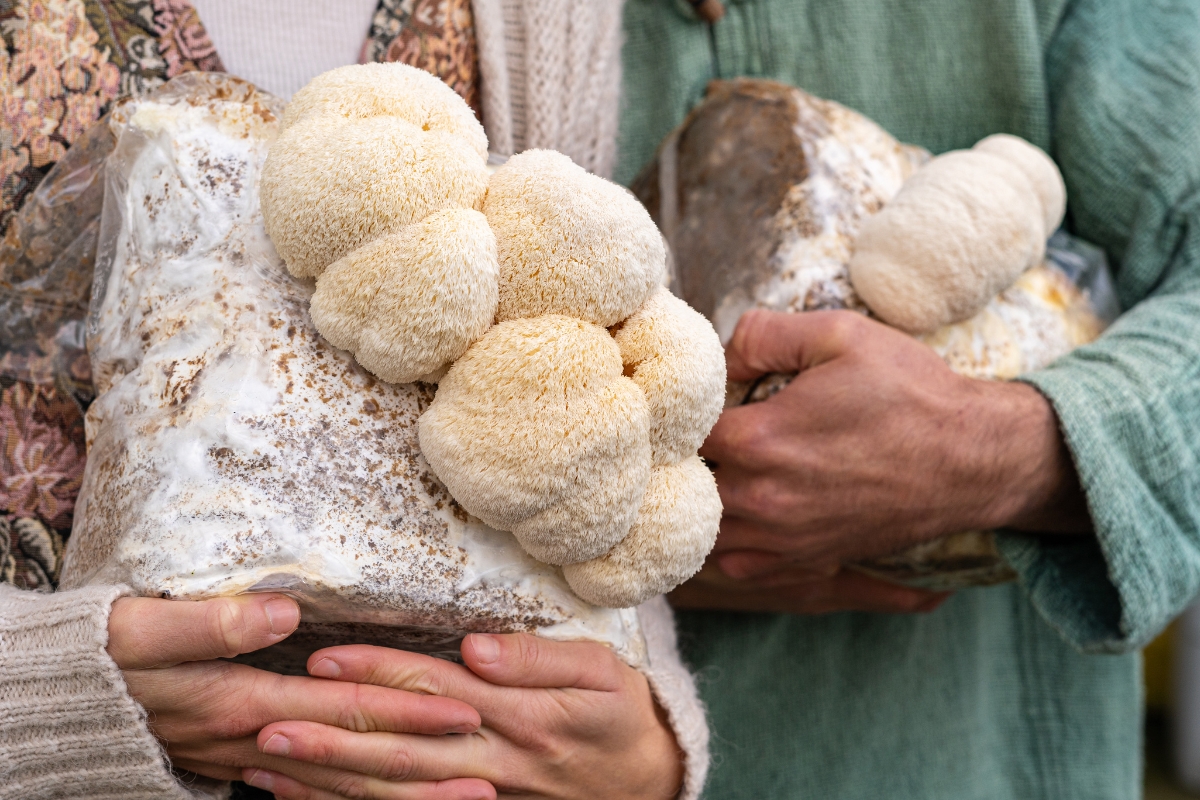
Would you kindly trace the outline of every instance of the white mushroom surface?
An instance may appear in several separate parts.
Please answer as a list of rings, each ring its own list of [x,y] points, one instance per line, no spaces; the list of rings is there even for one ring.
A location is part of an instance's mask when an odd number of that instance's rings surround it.
[[[1042,261],[1050,224],[1058,225],[1061,201],[1056,188],[1062,183],[1052,162],[1032,146],[1010,137],[982,141],[980,149],[949,152],[930,161],[909,178],[889,204],[863,224],[847,268],[855,290],[872,311],[887,323],[912,333],[923,333],[972,317],[1027,269]]]
[[[334,346],[350,351],[361,365],[388,383],[407,383],[426,377],[460,357],[491,325],[497,301],[496,241],[481,212],[468,209],[447,209],[360,247],[331,266],[318,278],[310,309],[314,324]]]
[[[652,471],[637,519],[628,536],[604,555],[589,561],[563,566],[564,576],[575,594],[596,605],[610,607],[635,606],[657,595],[671,590],[697,573],[716,541],[722,509],[714,477],[698,456],[694,455],[678,463],[655,467]]]
[[[662,238],[645,208],[626,189],[587,172],[559,152],[532,149],[513,157],[492,176],[483,210],[497,236],[501,271],[497,317],[499,321],[548,314],[566,314],[608,328],[636,311],[664,279],[667,256]]]
[[[448,207],[478,208],[487,187],[486,165],[467,140],[441,131],[423,131],[419,126],[398,117],[378,117],[349,121],[338,116],[313,114],[282,133],[271,148],[263,171],[261,200],[267,231],[289,270],[298,277],[316,277],[333,262],[367,242]]]
[[[723,348],[711,323],[665,288],[659,288],[639,310],[619,325],[614,334],[626,371],[645,394],[651,413],[650,439],[653,462],[656,466],[673,463],[694,455],[716,422],[724,403],[726,373]]]
[[[619,348],[605,329],[573,317],[548,315],[504,322],[493,327],[457,361],[441,381],[434,401],[419,421],[420,446],[431,468],[465,509],[493,527],[512,531],[526,551],[541,561],[559,565],[588,560],[604,553],[627,535],[637,513],[650,472],[650,413],[640,388],[623,374]]]

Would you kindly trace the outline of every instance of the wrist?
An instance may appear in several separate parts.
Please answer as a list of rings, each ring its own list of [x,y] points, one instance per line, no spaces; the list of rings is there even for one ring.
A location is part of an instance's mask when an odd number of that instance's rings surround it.
[[[1057,415],[1048,399],[1032,386],[1020,382],[998,383],[973,381],[977,394],[977,413],[986,446],[982,448],[979,514],[977,529],[1009,528],[1039,532],[1084,533],[1091,527],[1085,499],[1073,461],[1061,432]]]

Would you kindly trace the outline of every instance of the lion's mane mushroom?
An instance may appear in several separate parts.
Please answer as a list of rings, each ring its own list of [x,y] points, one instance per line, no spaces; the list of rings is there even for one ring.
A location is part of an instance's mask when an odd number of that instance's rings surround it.
[[[722,409],[725,390],[725,368],[724,353],[719,338],[709,321],[664,288],[659,288],[641,308],[617,327],[614,334],[627,372],[646,395],[652,418],[650,433],[653,464],[657,466],[677,462],[694,455],[714,425]]]
[[[420,446],[434,472],[464,508],[495,528],[512,531],[526,551],[541,561],[558,565],[587,560],[603,554],[626,536],[636,516],[650,472],[650,414],[642,391],[623,374],[619,348],[605,329],[574,317],[548,315],[498,323],[451,366],[418,426]]]
[[[561,153],[534,150],[513,157],[487,181],[483,130],[461,99],[430,74],[389,63],[343,68],[319,76],[294,97],[262,173],[261,201],[268,234],[293,275],[317,278],[309,312],[319,332],[385,381],[438,380],[436,397],[418,422],[419,443],[429,466],[463,508],[496,529],[511,531],[526,551],[543,562],[563,566],[576,593],[597,605],[632,606],[673,587],[699,570],[716,537],[722,505],[713,479],[696,452],[721,410],[725,384],[723,351],[712,325],[662,287],[666,272],[666,247],[648,212],[627,190],[586,172]]]
[[[319,279],[309,308],[315,326],[334,346],[351,351],[361,365],[388,383],[407,383],[430,376],[449,360],[446,354],[460,355],[490,327],[497,301],[496,241],[481,212],[468,209],[447,209],[361,246],[328,268]]]
[[[1043,152],[1014,136],[985,138],[972,150],[951,152],[935,158],[915,173],[885,207],[862,225],[848,269],[855,290],[875,314],[889,324],[913,333],[923,333],[974,316],[996,294],[1011,285],[1022,272],[1042,260],[1048,236],[1062,219],[1065,194],[1056,166]]]
[[[292,274],[318,278],[311,313],[318,331],[337,346],[351,351],[363,366],[388,382],[410,382],[439,373],[492,324],[498,299],[498,262],[494,236],[479,210],[487,189],[486,136],[464,100],[431,74],[402,64],[371,64],[340,68],[320,75],[297,93],[286,110],[281,133],[269,152],[261,178],[261,204],[267,233]]]
[[[628,535],[608,552],[596,559],[563,566],[564,576],[575,593],[593,604],[610,607],[629,607],[671,590],[697,573],[716,541],[722,509],[714,477],[698,455],[693,455],[679,462],[653,468],[636,521]]]
[[[666,255],[663,240],[647,211],[627,190],[583,170],[562,153],[532,149],[509,159],[492,177],[483,210],[498,239],[500,267],[500,298],[496,316],[499,321],[546,314],[566,314],[609,328],[638,309],[665,277]]]

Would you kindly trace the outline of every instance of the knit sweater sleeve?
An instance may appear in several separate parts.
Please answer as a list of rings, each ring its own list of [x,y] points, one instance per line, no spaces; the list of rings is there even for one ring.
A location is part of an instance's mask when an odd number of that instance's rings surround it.
[[[1052,401],[1086,493],[1096,535],[1085,539],[1009,536],[1001,544],[1041,614],[1071,643],[1090,652],[1119,652],[1140,646],[1157,633],[1200,590],[1200,5],[1184,0],[1147,4],[1137,0],[1080,0],[1069,4],[1050,41],[1047,68],[1053,112],[1054,154],[1067,182],[1073,232],[1104,247],[1117,268],[1117,287],[1126,312],[1100,340],[1025,378]]]
[[[684,784],[677,800],[696,800],[703,788],[709,766],[709,734],[705,713],[693,677],[682,661],[678,649],[674,615],[665,598],[660,596],[640,606],[638,613],[647,645],[648,663],[643,671],[659,704],[666,713],[683,755],[685,770]]]
[[[183,800],[221,797],[227,789],[214,785],[184,787],[172,774],[157,740],[148,729],[145,712],[128,694],[121,672],[107,654],[107,622],[112,602],[125,592],[121,587],[93,587],[51,594],[0,586],[0,800],[88,798],[95,800]]]

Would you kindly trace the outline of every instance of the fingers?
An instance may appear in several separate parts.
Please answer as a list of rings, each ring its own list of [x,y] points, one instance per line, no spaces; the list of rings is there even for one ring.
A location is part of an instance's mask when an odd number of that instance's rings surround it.
[[[573,688],[598,691],[616,691],[622,687],[621,665],[612,651],[603,645],[589,642],[557,642],[528,634],[470,634],[464,639],[461,650],[464,662],[469,669],[490,683],[502,686],[534,688]]]
[[[108,653],[120,669],[139,669],[168,666],[183,662],[228,658],[272,645],[289,636],[300,623],[300,611],[295,601],[281,594],[248,594],[235,597],[198,601],[167,600],[151,598],[121,598],[115,602],[110,616]]]
[[[250,785],[273,793],[277,800],[342,800],[349,798],[376,800],[496,800],[496,791],[489,783],[475,779],[457,779],[437,782],[387,783],[359,776],[347,776],[340,786],[341,792],[330,791],[309,786],[280,773],[262,769],[245,769],[241,778]]]
[[[268,725],[257,735],[258,750],[267,755],[278,756],[339,771],[351,772],[391,782],[404,782],[422,780],[445,780],[458,777],[491,777],[496,753],[489,753],[489,743],[485,737],[478,735],[433,737],[384,733],[355,733],[339,728],[304,722],[290,721]]]
[[[851,311],[819,311],[800,313],[785,313],[754,309],[741,316],[726,352],[728,380],[733,381],[746,381],[770,372],[792,373],[804,370],[831,359],[851,346],[871,323],[866,317]]]
[[[896,585],[850,570],[843,570],[834,577],[763,588],[752,585],[731,590],[728,586],[716,587],[710,584],[686,583],[670,594],[670,602],[678,608],[725,610],[813,615],[844,611],[855,611],[875,613],[927,613],[939,607],[951,595]]]
[[[425,655],[389,648],[366,645],[348,645],[323,649],[312,654],[308,661],[309,673],[317,677],[352,683],[375,685],[433,696],[454,698],[467,704],[485,717],[511,713],[512,702],[501,697],[495,687],[460,665]]]
[[[832,577],[841,569],[836,562],[812,565],[797,565],[779,553],[760,550],[735,550],[730,552],[715,553],[713,558],[720,570],[729,577],[741,580],[775,578],[770,585],[780,585]]]
[[[227,739],[255,733],[265,725],[282,720],[306,720],[362,732],[379,731],[436,735],[475,731],[481,723],[479,713],[467,703],[448,697],[427,696],[384,687],[278,675],[237,664],[217,663],[194,663],[168,670],[127,671],[126,678],[136,699],[155,714],[155,730],[169,740],[198,740]]]

